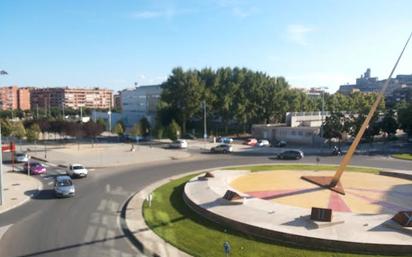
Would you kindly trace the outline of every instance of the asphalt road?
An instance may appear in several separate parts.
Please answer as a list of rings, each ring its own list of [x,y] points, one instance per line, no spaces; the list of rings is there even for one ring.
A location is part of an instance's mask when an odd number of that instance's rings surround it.
[[[234,155],[218,155],[204,154],[200,160],[176,161],[171,161],[148,165],[102,169],[91,171],[87,178],[74,180],[77,192],[75,198],[63,199],[55,199],[52,190],[51,179],[46,177],[38,177],[43,181],[45,189],[32,200],[25,204],[15,209],[0,215],[0,257],[57,256],[94,256],[98,257],[109,256],[140,256],[139,252],[124,235],[120,227],[120,213],[125,202],[133,193],[162,178],[195,170],[231,165],[266,163],[273,163],[278,162],[267,157]],[[361,165],[385,168],[402,169],[410,169],[411,162],[384,158],[380,156],[354,156],[352,165]],[[321,157],[321,163],[338,163],[341,157]],[[56,174],[64,171],[58,168],[48,167],[49,174]],[[315,156],[310,156],[298,162],[310,162],[315,163]],[[11,225],[1,238],[1,228]]]

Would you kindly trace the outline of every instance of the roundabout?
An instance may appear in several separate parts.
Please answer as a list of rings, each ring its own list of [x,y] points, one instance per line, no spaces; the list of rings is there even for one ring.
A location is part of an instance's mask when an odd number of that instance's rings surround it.
[[[265,252],[265,247],[276,248],[265,253],[271,253],[282,248],[287,248],[288,253],[282,252],[283,256],[318,256],[333,252],[335,256],[360,256],[364,253],[368,254],[401,255],[410,254],[412,245],[412,230],[408,227],[404,227],[391,219],[399,211],[409,210],[411,199],[407,197],[412,193],[411,181],[407,179],[381,175],[377,169],[364,169],[350,168],[361,172],[347,172],[341,181],[345,185],[346,195],[341,195],[327,189],[318,187],[299,178],[308,175],[331,175],[335,166],[323,166],[317,171],[317,165],[296,165],[290,170],[288,165],[279,164],[267,166],[241,167],[234,169],[213,169],[201,174],[188,176],[166,183],[163,187],[174,182],[173,189],[167,197],[164,192],[153,191],[154,198],[170,199],[172,209],[178,205],[179,218],[168,218],[179,221],[169,223],[166,218],[172,210],[162,210],[164,228],[160,228],[153,208],[148,208],[146,203],[143,211],[146,222],[154,232],[176,247],[196,256],[204,256],[193,251],[195,243],[186,244],[182,242],[180,227],[185,222],[194,223],[190,230],[202,233],[200,229],[208,229],[208,242],[214,239],[224,240],[233,236],[242,241],[247,239],[254,249]],[[311,207],[331,209],[333,213],[331,222],[322,222],[311,219]],[[240,197],[227,198],[227,190],[234,192]],[[263,255],[247,254],[246,256],[265,256]],[[209,248],[204,250],[214,256]],[[169,240],[172,233],[173,240]],[[177,193],[177,188],[182,191]],[[359,253],[353,255],[348,253]]]

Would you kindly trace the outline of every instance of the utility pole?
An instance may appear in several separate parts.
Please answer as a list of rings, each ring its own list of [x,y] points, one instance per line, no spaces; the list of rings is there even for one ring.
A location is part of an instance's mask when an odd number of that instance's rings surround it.
[[[3,185],[3,162],[2,155],[3,153],[2,148],[2,144],[1,127],[1,121],[0,123],[0,205],[3,205],[4,200],[3,191],[4,186]],[[8,75],[8,73],[6,71],[2,70],[0,70],[0,75]]]
[[[325,90],[329,88],[327,87],[320,87],[320,88],[322,91],[322,102],[321,119],[320,133],[321,141],[321,155],[323,152],[323,147],[324,141],[323,143],[324,127],[323,129],[324,121],[324,117],[325,107],[324,98]]]
[[[65,104],[63,101],[62,105],[62,109],[63,121],[65,118]]]
[[[44,106],[45,114],[45,118],[47,118],[48,111],[47,110],[47,99],[45,96],[44,101]]]
[[[203,134],[204,140],[207,140],[207,123],[206,116],[207,118],[206,107],[206,102],[207,101],[203,100],[204,121],[204,136]]]
[[[111,127],[112,129],[111,114],[112,100],[112,96],[111,94],[110,101],[110,102],[108,114],[108,118],[109,132],[110,132],[112,131]]]
[[[3,191],[3,163],[2,156],[3,152],[2,149],[2,145],[1,126],[1,122],[0,124],[0,205],[3,205],[4,200]]]
[[[81,118],[83,118],[82,107],[81,105],[80,107],[80,121],[82,122],[83,119]]]
[[[37,120],[39,116],[38,109],[38,104],[36,104],[36,118]]]

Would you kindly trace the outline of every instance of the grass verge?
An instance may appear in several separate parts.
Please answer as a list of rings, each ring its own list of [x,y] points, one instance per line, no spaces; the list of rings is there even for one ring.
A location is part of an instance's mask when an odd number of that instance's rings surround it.
[[[393,154],[392,157],[395,158],[404,160],[408,160],[412,161],[412,154],[406,153],[402,153],[404,154]]]
[[[145,204],[142,211],[146,222],[153,231],[165,240],[176,247],[194,256],[201,257],[213,257],[224,256],[223,251],[223,243],[226,241],[230,242],[232,249],[232,254],[229,256],[252,257],[270,257],[274,256],[297,257],[305,257],[332,256],[337,257],[372,256],[366,255],[313,250],[296,248],[289,245],[269,243],[245,234],[230,230],[226,230],[220,226],[201,217],[187,207],[182,198],[185,183],[194,175],[190,175],[170,182],[156,189],[153,194],[152,208]],[[330,170],[337,167],[332,165],[275,165],[273,166],[251,166],[246,168],[255,171],[293,169],[318,169]],[[350,171],[373,172],[378,172],[378,169],[351,167]],[[245,169],[245,167],[231,168],[234,169]]]

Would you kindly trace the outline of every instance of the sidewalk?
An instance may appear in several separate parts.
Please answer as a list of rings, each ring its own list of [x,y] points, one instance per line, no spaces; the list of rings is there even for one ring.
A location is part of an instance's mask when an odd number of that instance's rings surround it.
[[[11,166],[3,165],[3,186],[4,184],[3,193],[4,200],[3,205],[0,205],[0,213],[2,213],[18,206],[24,203],[30,199],[32,195],[38,192],[42,187],[42,183],[37,179],[31,176],[26,175],[18,172],[8,172],[11,170]]]
[[[131,151],[131,144],[117,143],[107,144],[89,144],[79,144],[51,145],[43,146],[45,145],[24,145],[23,150],[30,149],[29,155],[38,159],[45,160],[52,163],[66,166],[72,163],[80,163],[90,168],[112,167],[124,165],[130,165],[157,161],[186,159],[192,156],[188,152],[180,150],[168,150],[156,147],[144,146],[136,144],[134,146],[134,151]]]

